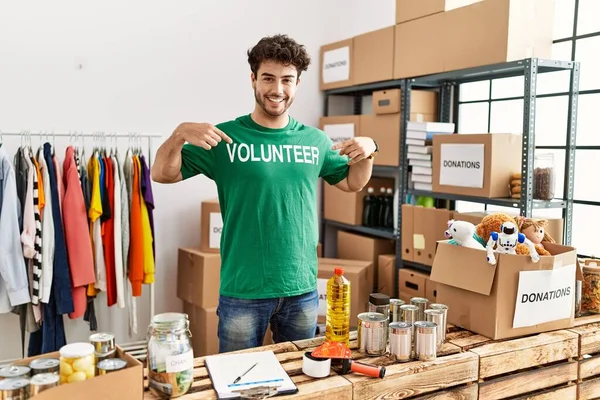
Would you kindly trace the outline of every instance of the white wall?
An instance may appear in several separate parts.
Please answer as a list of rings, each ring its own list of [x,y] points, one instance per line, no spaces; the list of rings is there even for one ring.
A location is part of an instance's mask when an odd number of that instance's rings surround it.
[[[40,1],[0,2],[0,130],[115,131],[157,132],[167,136],[181,121],[206,121],[217,123],[251,111],[254,103],[245,51],[263,36],[278,33],[286,33],[306,45],[314,64],[304,76],[291,114],[306,124],[316,125],[322,110],[322,98],[318,90],[318,52],[321,45],[394,24],[394,0],[361,1],[357,0],[251,1],[241,0],[115,1],[90,2],[56,0],[51,2]],[[172,186],[154,184],[156,239],[156,313],[181,310],[181,302],[175,294],[177,248],[199,244],[200,200],[217,196],[214,184],[203,176]],[[139,332],[135,338],[127,335],[127,313],[115,308],[107,309],[104,294],[96,303],[100,330],[115,332],[120,343],[143,339],[149,321],[148,290],[145,286],[140,309]],[[20,357],[20,342],[17,316],[0,314],[0,360]],[[66,322],[68,341],[86,340],[90,330],[85,322],[79,320]],[[5,137],[4,144],[12,154],[20,143],[19,139]],[[57,152],[62,160],[67,140],[56,139]],[[128,140],[120,140],[121,155],[126,148]],[[33,137],[33,144],[37,147],[39,139]],[[161,141],[154,141],[154,151]]]

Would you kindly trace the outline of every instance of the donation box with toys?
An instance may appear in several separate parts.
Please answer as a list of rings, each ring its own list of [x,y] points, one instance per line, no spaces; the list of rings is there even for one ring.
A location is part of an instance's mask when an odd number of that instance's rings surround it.
[[[447,322],[493,339],[503,339],[553,330],[569,328],[574,325],[575,295],[576,279],[579,279],[576,248],[555,244],[550,237],[542,234],[543,238],[549,240],[541,242],[527,230],[527,234],[518,231],[520,226],[529,226],[530,222],[501,213],[494,213],[485,217],[480,224],[469,226],[467,221],[449,221],[449,228],[445,233],[448,240],[438,242],[430,279],[437,283],[437,302],[445,304],[449,307]],[[471,238],[465,238],[464,231],[474,232]]]

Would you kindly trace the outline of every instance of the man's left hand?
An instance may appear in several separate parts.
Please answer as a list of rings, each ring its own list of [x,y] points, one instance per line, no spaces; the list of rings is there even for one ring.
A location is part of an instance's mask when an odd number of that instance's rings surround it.
[[[369,157],[376,149],[375,141],[368,137],[354,137],[354,138],[341,142],[335,144],[332,148],[334,150],[340,150],[339,155],[347,155],[350,159],[347,165],[353,165]]]

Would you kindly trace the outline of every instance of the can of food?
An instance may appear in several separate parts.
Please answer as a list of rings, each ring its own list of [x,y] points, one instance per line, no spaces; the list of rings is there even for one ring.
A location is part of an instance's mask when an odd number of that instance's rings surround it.
[[[32,397],[46,390],[50,389],[59,385],[59,381],[60,377],[58,373],[38,373],[30,379],[29,395]]]
[[[125,360],[118,358],[113,358],[111,359],[107,359],[99,362],[97,367],[99,375],[104,375],[124,369],[127,365],[127,362]]]
[[[0,380],[4,379],[13,378],[29,378],[31,373],[31,369],[27,366],[15,365],[12,365],[0,368]]]
[[[400,306],[404,305],[406,303],[402,300],[398,299],[391,299],[390,302],[390,322],[400,322],[401,320],[402,313],[401,312]]]
[[[413,333],[413,326],[411,323],[403,322],[394,322],[389,325],[390,357],[396,361],[404,362],[409,361],[412,357],[413,341],[412,337]]]
[[[429,305],[429,309],[438,310],[443,310],[442,328],[437,331],[442,333],[441,343],[444,343],[446,338],[447,328],[447,316],[449,307],[447,305],[439,303],[433,303]]]
[[[419,297],[414,297],[410,299],[410,303],[418,307],[418,311],[416,317],[416,321],[426,321],[425,317],[425,313],[424,313],[427,308],[427,305],[429,301],[428,299]]]
[[[369,312],[365,312],[358,315],[358,337],[359,352],[369,355],[382,355],[386,353],[387,343],[387,338],[389,326],[389,321],[384,314]]]
[[[436,324],[436,346],[438,352],[443,344],[443,336],[442,332],[443,327],[444,311],[439,309],[427,309],[425,312],[426,317],[426,321],[433,322]]]
[[[415,349],[416,357],[421,361],[428,361],[436,359],[437,353],[437,341],[436,336],[437,326],[434,322],[420,321],[415,324],[415,330],[416,334]]]
[[[400,306],[401,314],[401,322],[406,322],[413,324],[418,321],[416,319],[418,311],[418,307],[413,305],[407,304]]]
[[[31,376],[34,376],[38,374],[47,373],[59,373],[60,360],[56,358],[38,358],[30,362],[29,366],[31,370]]]
[[[27,400],[29,397],[29,379],[25,378],[7,378],[0,381],[0,399],[5,400]]]
[[[90,335],[89,341],[94,347],[94,352],[101,355],[111,353],[116,350],[115,339],[115,334],[102,332]]]

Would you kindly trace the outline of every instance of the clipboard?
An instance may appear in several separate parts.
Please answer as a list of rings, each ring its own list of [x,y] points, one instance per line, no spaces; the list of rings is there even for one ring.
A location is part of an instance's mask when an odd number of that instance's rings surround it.
[[[260,398],[297,393],[298,389],[272,351],[256,352],[205,356],[205,364],[217,395],[218,399],[235,399],[256,397]],[[234,383],[239,376],[243,376],[238,382]],[[250,369],[255,363],[255,367]]]

